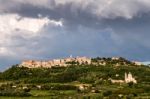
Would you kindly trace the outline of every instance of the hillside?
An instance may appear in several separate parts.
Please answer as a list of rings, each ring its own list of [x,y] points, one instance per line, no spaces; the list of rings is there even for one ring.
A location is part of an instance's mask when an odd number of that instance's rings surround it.
[[[66,98],[70,97],[75,98],[86,98],[90,97],[91,98],[98,99],[106,97],[113,99],[118,97],[131,98],[135,97],[139,98],[150,97],[150,67],[149,67],[142,65],[138,65],[123,58],[111,59],[113,58],[101,58],[97,57],[99,58],[92,58],[91,60],[91,64],[77,64],[76,62],[72,62],[67,66],[53,66],[50,68],[34,68],[20,67],[20,65],[15,65],[0,74],[0,79],[1,83],[0,90],[0,95],[3,96],[16,96],[43,97],[62,98],[62,97]],[[127,74],[130,77],[126,78]],[[136,80],[136,82],[133,81]]]
[[[124,58],[120,57],[116,57],[104,58],[105,57],[101,58],[100,57],[94,58],[82,57],[78,57],[72,58],[74,57],[67,57],[69,58],[56,59],[44,61],[40,60],[29,60],[23,61],[20,65],[19,63],[19,67],[35,68],[49,68],[58,66],[59,67],[66,67],[72,65],[98,65],[109,66],[107,65],[116,66],[123,66],[121,65],[128,66],[140,66],[143,64],[139,62],[133,62],[129,61]]]

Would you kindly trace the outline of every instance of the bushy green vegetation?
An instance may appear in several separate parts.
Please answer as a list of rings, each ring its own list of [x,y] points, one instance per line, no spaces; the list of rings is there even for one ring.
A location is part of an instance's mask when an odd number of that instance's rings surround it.
[[[103,58],[98,57],[96,58],[92,58],[92,62],[98,63],[99,62],[105,62],[107,66],[108,65],[112,65],[110,66],[118,64],[123,65],[130,66],[128,65],[132,66],[136,66],[135,65],[133,62],[129,61],[126,59],[122,57],[120,57],[117,59],[113,59],[108,57],[108,58],[103,57]]]
[[[18,65],[15,65],[0,74],[0,82],[1,80],[0,89],[0,96],[35,96],[33,97],[39,96],[43,97],[47,96],[56,98],[61,97],[81,97],[86,99],[91,98],[98,99],[104,97],[109,97],[113,99],[115,97],[124,97],[128,98],[133,97],[141,97],[150,96],[150,67],[142,66],[136,66],[129,61],[125,60],[126,59],[121,58],[118,60],[112,60],[108,58],[94,58],[96,59],[92,59],[92,61],[97,62],[100,60],[104,60],[108,62],[106,66],[98,65],[90,64],[92,65],[77,65],[73,63],[69,63],[69,64],[73,64],[67,67],[63,67],[41,68],[37,68],[31,69],[23,67],[18,67]],[[127,84],[112,84],[109,78],[115,79],[124,80],[124,73],[126,72],[131,72],[134,76],[138,83],[136,84],[131,83]],[[117,66],[112,65],[117,63],[115,62],[119,62],[123,64],[122,65],[115,67]],[[81,89],[78,87],[83,85],[84,83],[85,88],[81,90]],[[115,75],[117,74],[118,76]]]
[[[29,69],[27,68],[14,66],[4,72],[0,74],[0,80],[7,80],[11,81],[11,80],[24,82],[25,83],[48,83],[46,82],[53,83],[62,83],[75,81],[79,81],[87,83],[92,83],[95,81],[101,79],[99,78],[108,79],[109,77],[113,78],[116,78],[117,80],[116,74],[120,74],[119,75],[118,79],[123,79],[124,77],[124,73],[127,72],[132,72],[133,75],[135,75],[138,82],[149,83],[150,81],[149,76],[150,78],[150,68],[145,66],[139,67],[127,66],[129,67],[123,66],[116,67],[110,66],[103,66],[85,65],[81,65],[79,66],[61,67],[54,67],[50,69],[44,68]]]

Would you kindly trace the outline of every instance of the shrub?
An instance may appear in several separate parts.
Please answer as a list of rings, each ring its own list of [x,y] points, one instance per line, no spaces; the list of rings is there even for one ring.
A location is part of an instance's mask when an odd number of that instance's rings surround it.
[[[30,96],[32,95],[24,91],[20,90],[15,91],[15,90],[8,89],[6,90],[0,91],[0,96],[20,96],[23,97]]]
[[[76,86],[70,85],[61,85],[57,84],[55,85],[42,85],[41,88],[43,90],[76,90],[78,88]]]
[[[107,91],[103,93],[103,96],[108,96],[112,95],[112,91]]]

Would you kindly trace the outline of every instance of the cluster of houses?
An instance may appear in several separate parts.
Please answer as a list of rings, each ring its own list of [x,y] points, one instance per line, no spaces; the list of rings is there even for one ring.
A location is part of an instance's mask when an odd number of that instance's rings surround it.
[[[54,66],[59,66],[62,67],[60,66],[65,67],[69,65],[70,62],[70,64],[74,62],[74,63],[83,64],[91,64],[91,59],[86,57],[78,57],[74,58],[72,57],[68,57],[70,58],[59,59],[55,59],[47,61],[42,61],[30,60],[24,61],[19,65],[20,67],[35,68],[43,67],[44,68],[50,68]]]
[[[79,65],[82,64],[90,64],[97,65],[101,65],[105,66],[107,63],[107,61],[103,60],[104,59],[97,61],[99,62],[94,63],[96,62],[92,62],[91,58],[83,57],[77,57],[73,58],[71,55],[69,58],[60,59],[56,59],[45,61],[30,60],[24,61],[19,65],[20,67],[35,68],[43,67],[44,68],[50,68],[54,66],[56,66],[65,67],[69,65],[69,63],[78,63]],[[111,60],[114,61],[119,61],[120,58],[118,57],[112,57]],[[136,61],[132,62],[133,64],[138,66],[143,65],[139,62],[134,62]],[[122,65],[118,62],[118,63],[113,64],[113,65],[118,66]],[[124,62],[125,65],[128,65],[126,64],[128,63]]]

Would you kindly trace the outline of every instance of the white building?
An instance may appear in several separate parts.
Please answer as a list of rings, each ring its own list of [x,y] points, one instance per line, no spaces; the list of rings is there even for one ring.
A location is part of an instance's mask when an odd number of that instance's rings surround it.
[[[130,72],[128,73],[130,74],[125,73],[125,82],[128,83],[130,82],[137,83],[137,82]]]
[[[128,73],[129,74],[125,73],[125,77],[124,80],[117,80],[109,78],[108,80],[109,80],[113,83],[131,83],[129,82],[137,83],[136,79],[134,78],[130,72]]]

